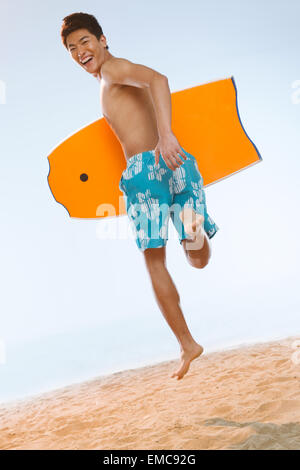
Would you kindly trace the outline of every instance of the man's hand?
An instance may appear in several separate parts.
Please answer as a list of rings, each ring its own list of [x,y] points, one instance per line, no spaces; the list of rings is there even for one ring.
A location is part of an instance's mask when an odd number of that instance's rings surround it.
[[[178,153],[187,161],[187,156],[182,150],[174,134],[171,132],[160,137],[157,145],[155,149],[155,164],[159,164],[159,158],[160,154],[168,167],[173,171],[180,166],[183,162]]]

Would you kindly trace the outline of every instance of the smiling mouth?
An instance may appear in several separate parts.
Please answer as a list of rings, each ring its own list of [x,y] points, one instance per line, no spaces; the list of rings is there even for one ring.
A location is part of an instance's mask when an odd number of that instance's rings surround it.
[[[84,66],[87,66],[89,64],[93,61],[93,57],[91,58],[86,62],[81,64]]]

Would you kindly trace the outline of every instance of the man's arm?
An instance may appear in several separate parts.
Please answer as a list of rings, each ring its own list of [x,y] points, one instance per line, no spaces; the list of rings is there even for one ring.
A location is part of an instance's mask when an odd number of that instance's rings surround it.
[[[156,114],[159,138],[166,136],[172,132],[171,125],[172,112],[171,107],[171,95],[168,82],[168,79],[165,75],[161,78],[154,78],[150,85],[150,90],[153,103]]]
[[[125,59],[119,58],[115,58],[105,62],[101,69],[101,73],[104,79],[111,83],[115,83],[143,88],[149,88],[156,114],[158,131],[160,137],[165,135],[171,132],[171,95],[167,77],[151,68],[139,64],[135,64]]]

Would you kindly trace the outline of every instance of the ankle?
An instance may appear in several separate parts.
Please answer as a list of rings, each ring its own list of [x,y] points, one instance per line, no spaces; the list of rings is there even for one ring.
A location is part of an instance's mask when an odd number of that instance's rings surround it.
[[[181,351],[186,351],[191,349],[197,345],[199,344],[193,339],[193,338],[190,334],[188,335],[181,336],[179,343],[180,343],[180,347]]]

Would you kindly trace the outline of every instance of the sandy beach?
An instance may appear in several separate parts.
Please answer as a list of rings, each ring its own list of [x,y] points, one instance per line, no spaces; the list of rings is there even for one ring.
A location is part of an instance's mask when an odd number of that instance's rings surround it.
[[[252,345],[202,355],[192,363],[189,371],[182,380],[171,379],[170,375],[178,367],[179,359],[137,369],[127,370],[42,394],[33,398],[0,405],[0,449],[125,449],[166,449],[170,450],[215,449],[300,449],[300,337],[294,337],[277,341]]]

